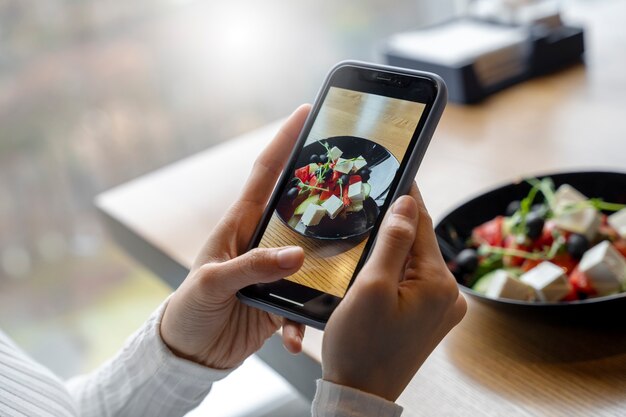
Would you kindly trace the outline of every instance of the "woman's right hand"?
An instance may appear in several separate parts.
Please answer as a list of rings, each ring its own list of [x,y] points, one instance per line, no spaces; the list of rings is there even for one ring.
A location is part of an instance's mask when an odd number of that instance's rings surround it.
[[[399,198],[390,208],[381,226],[373,252],[343,300],[332,315],[326,327],[322,352],[323,379],[338,384],[351,387],[394,401],[402,392],[422,364],[447,333],[463,318],[467,308],[466,301],[459,292],[454,278],[446,266],[437,244],[431,220],[415,183],[409,195]]]

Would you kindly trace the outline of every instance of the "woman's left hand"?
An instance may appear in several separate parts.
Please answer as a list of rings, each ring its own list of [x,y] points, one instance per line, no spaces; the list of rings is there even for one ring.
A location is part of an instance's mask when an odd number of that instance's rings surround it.
[[[262,346],[265,340],[282,326],[283,343],[290,352],[299,353],[305,326],[245,305],[236,298],[237,291],[251,284],[272,282],[293,274],[301,267],[305,255],[300,247],[272,248],[259,248],[246,252],[253,234],[260,220],[276,182],[287,161],[310,110],[310,105],[302,105],[290,116],[274,139],[258,158],[240,196],[211,234],[194,263],[188,276],[170,299],[163,316],[160,329],[163,341],[176,355],[216,369],[227,369],[238,365]]]

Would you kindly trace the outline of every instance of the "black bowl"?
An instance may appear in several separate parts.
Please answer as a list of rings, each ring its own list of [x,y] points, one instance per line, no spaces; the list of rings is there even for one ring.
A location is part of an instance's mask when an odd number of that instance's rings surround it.
[[[342,158],[355,158],[363,155],[371,171],[368,182],[371,187],[370,197],[363,202],[364,208],[360,212],[350,214],[344,219],[332,219],[325,217],[317,226],[307,227],[292,217],[296,207],[291,199],[287,197],[288,187],[280,198],[276,211],[280,220],[291,229],[304,236],[322,240],[359,239],[365,237],[374,226],[380,210],[388,194],[389,188],[399,167],[397,159],[383,146],[367,139],[350,136],[338,136],[321,140],[327,143],[330,148],[336,146],[343,151]],[[304,147],[297,160],[296,167],[308,165],[311,155],[325,153],[325,148],[318,142],[308,144]]]
[[[511,183],[494,189],[478,196],[462,204],[448,214],[436,225],[435,230],[441,251],[447,261],[461,249],[461,245],[471,234],[472,228],[505,213],[507,205],[512,201],[524,198],[532,187],[523,180],[518,183]],[[513,312],[547,314],[579,319],[583,314],[596,317],[600,314],[613,314],[619,310],[623,311],[626,307],[626,293],[569,302],[529,302],[505,299],[493,299],[485,296],[458,282],[461,291],[482,302],[497,308]],[[626,203],[626,173],[591,171],[593,172],[569,172],[538,176],[540,178],[550,177],[558,188],[561,184],[569,184],[590,198],[595,197],[617,203]]]

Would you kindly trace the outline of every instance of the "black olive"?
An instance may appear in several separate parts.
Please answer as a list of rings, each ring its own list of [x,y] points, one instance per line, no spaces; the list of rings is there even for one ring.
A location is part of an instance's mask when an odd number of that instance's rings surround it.
[[[345,185],[349,184],[349,175],[347,174],[343,174],[340,178],[341,180],[343,185]]]
[[[287,193],[287,197],[294,199],[295,198],[298,196],[299,190],[297,187],[292,187]]]
[[[318,156],[320,155],[314,154],[310,156],[310,163],[319,163],[320,161],[320,157]]]
[[[505,213],[506,216],[509,217],[513,216],[520,208],[520,201],[518,200],[513,200],[515,201],[510,202],[507,207]]]
[[[526,217],[526,233],[529,238],[533,240],[539,238],[542,234],[545,221],[543,217],[540,213],[534,212],[529,212]]]
[[[317,158],[319,158],[319,162],[322,162],[320,163],[325,164],[328,160],[328,156],[326,154],[322,154]]]
[[[583,235],[579,234],[571,234],[567,240],[567,250],[570,255],[575,259],[580,259],[589,248],[589,242],[587,238]]]
[[[456,257],[455,260],[457,267],[462,271],[467,273],[471,273],[475,272],[478,267],[478,255],[475,249],[463,249]]]
[[[362,182],[366,182],[368,181],[370,177],[371,171],[372,170],[367,167],[365,167],[360,170],[359,170],[357,174],[362,177]]]

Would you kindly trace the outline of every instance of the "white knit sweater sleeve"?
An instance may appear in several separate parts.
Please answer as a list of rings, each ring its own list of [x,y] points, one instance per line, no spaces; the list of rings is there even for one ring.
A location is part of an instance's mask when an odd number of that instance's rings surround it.
[[[160,337],[159,325],[167,300],[128,341],[118,354],[92,373],[72,379],[64,387],[61,381],[48,370],[28,357],[0,330],[0,415],[12,417],[34,416],[101,417],[173,417],[182,416],[199,404],[210,391],[212,383],[227,376],[233,370],[214,370],[180,358],[171,353]],[[379,397],[350,388],[319,380],[312,408],[312,417],[397,417],[401,415],[402,408]]]
[[[80,376],[68,381],[66,385],[77,405],[78,413],[81,417],[137,417],[182,416],[201,402],[211,389],[212,383],[226,377],[232,370],[215,370],[175,356],[162,341],[159,328],[161,319],[167,304],[167,300],[155,311],[144,325],[130,337],[121,351],[114,357],[90,374]]]
[[[400,417],[403,411],[402,407],[392,402],[377,396],[353,388],[335,384],[331,382],[323,380],[318,380],[316,394],[312,404],[312,417]]]

